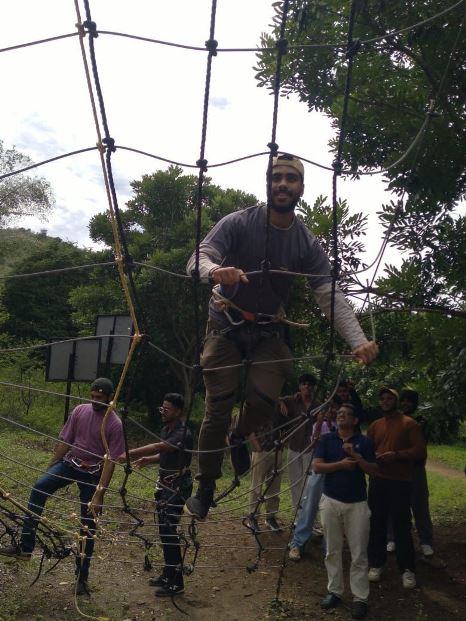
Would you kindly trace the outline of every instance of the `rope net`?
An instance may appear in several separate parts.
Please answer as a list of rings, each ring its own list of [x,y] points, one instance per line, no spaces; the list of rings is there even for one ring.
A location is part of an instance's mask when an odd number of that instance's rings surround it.
[[[4,53],[66,39],[78,40],[96,135],[96,145],[69,152],[1,175],[0,181],[62,159],[96,151],[99,159],[113,238],[113,261],[1,276],[1,280],[41,278],[55,274],[66,276],[73,270],[116,270],[125,304],[134,328],[127,357],[102,423],[101,436],[106,452],[97,490],[111,468],[115,467],[120,486],[109,485],[107,492],[104,516],[93,515],[98,529],[85,531],[78,517],[82,503],[76,499],[73,487],[51,495],[45,514],[38,519],[36,547],[42,552],[36,580],[40,577],[46,559],[51,562],[47,572],[69,556],[86,559],[86,541],[95,538],[105,558],[107,544],[119,550],[124,544],[141,547],[144,570],[163,566],[158,529],[161,519],[176,515],[180,496],[178,488],[158,483],[168,493],[162,503],[138,494],[138,480],[156,485],[156,477],[132,468],[126,441],[126,464],[114,463],[110,458],[106,432],[108,418],[120,400],[123,387],[127,387],[122,419],[126,436],[131,427],[158,441],[162,439],[127,414],[139,357],[148,349],[188,372],[193,393],[198,387],[203,373],[273,363],[278,360],[256,362],[246,359],[236,365],[203,369],[200,363],[202,318],[200,314],[202,288],[199,267],[206,174],[208,170],[263,156],[268,156],[266,250],[261,272],[310,277],[318,275],[274,270],[268,264],[271,198],[271,173],[273,156],[283,153],[276,142],[283,60],[288,50],[334,48],[345,52],[347,70],[342,110],[337,139],[336,159],[331,167],[296,154],[303,162],[332,172],[332,293],[328,344],[326,353],[290,358],[290,362],[319,362],[323,376],[330,373],[330,363],[337,358],[341,369],[332,374],[330,395],[324,403],[301,417],[291,429],[285,425],[273,427],[272,433],[279,433],[273,449],[273,471],[254,489],[248,485],[254,465],[239,476],[235,474],[231,485],[222,481],[212,510],[204,524],[182,516],[178,529],[182,551],[182,565],[176,569],[186,576],[197,570],[209,573],[218,566],[202,563],[202,549],[235,549],[227,540],[241,532],[251,532],[250,544],[242,547],[255,553],[246,568],[250,572],[258,569],[267,551],[283,551],[283,561],[275,566],[278,570],[274,597],[279,598],[287,556],[287,545],[291,538],[297,511],[283,528],[288,534],[288,541],[273,546],[257,522],[266,499],[288,496],[291,487],[285,485],[275,494],[268,494],[276,479],[285,471],[287,464],[280,465],[283,449],[290,435],[298,432],[330,401],[338,385],[342,367],[351,355],[337,351],[335,327],[335,291],[340,275],[338,216],[338,181],[340,177],[383,174],[402,163],[411,155],[414,168],[420,144],[427,131],[441,93],[431,94],[418,131],[405,151],[394,155],[394,162],[381,170],[345,170],[342,157],[355,57],[381,40],[409,32],[441,17],[463,4],[457,2],[427,19],[377,38],[361,41],[354,38],[353,31],[359,3],[353,1],[348,19],[347,41],[343,42],[292,44],[286,38],[289,1],[283,0],[279,35],[274,48],[221,48],[215,38],[217,2],[212,0],[205,47],[200,47],[101,29],[93,20],[91,2],[74,0],[77,31],[0,49]],[[129,146],[120,145],[112,135],[98,59],[99,37],[121,38],[164,46],[169,54],[172,47],[206,55],[199,154],[197,162],[181,162]],[[118,201],[113,163],[119,151],[127,151],[185,168],[197,170],[198,179],[195,201],[195,267],[190,275],[146,262],[134,261],[130,254],[126,231]],[[210,94],[216,58],[219,54],[249,52],[275,54],[271,132],[267,151],[241,156],[222,162],[208,163],[207,152]],[[136,270],[154,271],[163,277],[189,281],[192,291],[195,343],[192,361],[182,360],[153,341],[138,294]],[[18,545],[20,532],[31,513],[25,503],[37,477],[46,472],[46,466],[33,456],[28,459],[0,452],[2,471],[0,490],[0,542]],[[377,266],[371,283],[362,284],[358,276],[369,268],[344,272],[351,296],[367,305],[372,324],[372,339],[376,337],[373,316],[386,310],[371,304],[370,295],[385,295],[374,288],[373,283],[390,239],[389,228],[371,267]],[[64,393],[51,391],[3,380],[0,385],[29,397],[36,395],[67,397]],[[2,425],[22,433],[33,433],[46,444],[59,439],[7,417],[0,416]],[[45,343],[0,348],[0,357],[20,352],[46,351],[53,344]],[[14,474],[19,465],[28,475],[20,481]],[[442,307],[425,306],[422,311],[445,312]],[[301,499],[309,471],[299,481]],[[252,491],[259,492],[253,508],[248,498]],[[199,449],[190,450],[185,447],[186,431],[182,449],[198,457]],[[127,572],[133,561],[118,559]],[[210,451],[228,453],[232,447],[228,445]],[[68,396],[74,401],[83,402],[82,394]],[[75,337],[60,342],[85,340],[93,337]],[[402,306],[407,301],[399,300],[402,313],[413,309]],[[244,565],[231,565],[229,569],[246,569]],[[192,411],[192,402],[187,414],[188,424]],[[457,316],[465,316],[465,312],[457,311]],[[305,451],[293,457],[299,460]],[[76,481],[69,478],[63,485]]]

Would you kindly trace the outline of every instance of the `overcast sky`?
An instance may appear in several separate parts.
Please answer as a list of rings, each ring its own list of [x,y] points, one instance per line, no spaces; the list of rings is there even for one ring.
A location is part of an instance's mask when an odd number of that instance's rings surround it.
[[[95,42],[97,60],[111,135],[118,144],[136,148],[179,161],[195,163],[199,156],[206,61],[206,54],[101,34]],[[96,137],[78,37],[0,53],[3,94],[0,104],[0,137],[7,147],[15,146],[36,161],[96,144]],[[219,53],[213,61],[206,153],[210,164],[266,150],[271,137],[273,99],[265,89],[258,88],[252,68],[256,62],[255,53]],[[211,0],[90,0],[92,16],[99,30],[111,30],[202,47],[209,34]],[[89,246],[88,223],[92,215],[107,209],[98,154],[92,151],[38,169],[51,182],[56,198],[56,209],[46,224],[32,218],[22,221],[22,225],[35,230],[46,228],[49,234]],[[15,0],[0,3],[0,48],[75,31],[76,14],[73,0]],[[333,158],[327,147],[332,133],[328,119],[319,114],[310,114],[302,102],[280,98],[277,139],[280,149],[329,165]],[[218,0],[215,37],[221,47],[253,47],[259,44],[260,33],[268,29],[273,13],[272,0]],[[348,200],[352,209],[364,211],[370,218],[366,262],[374,257],[380,247],[382,232],[375,213],[390,199],[379,176],[355,181],[339,180],[339,196]],[[253,193],[260,199],[265,199],[265,170],[268,159],[264,157],[208,171],[214,182],[224,187],[234,187]],[[130,196],[130,181],[168,165],[120,150],[112,158],[120,208]],[[331,174],[307,164],[305,200],[311,204],[318,195],[331,196]],[[83,20],[85,10],[79,2]]]

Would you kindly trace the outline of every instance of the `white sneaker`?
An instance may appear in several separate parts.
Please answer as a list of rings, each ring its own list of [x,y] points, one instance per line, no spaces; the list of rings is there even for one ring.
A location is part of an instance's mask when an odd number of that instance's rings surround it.
[[[434,551],[432,547],[428,544],[421,544],[421,549],[422,553],[425,557],[429,557],[434,555]]]
[[[387,544],[386,549],[388,553],[392,553],[395,551],[396,547],[395,542],[393,541],[388,541]]]
[[[408,589],[412,589],[416,587],[416,578],[415,574],[411,571],[409,570],[405,570],[402,575],[402,583],[404,588]]]
[[[370,582],[379,582],[381,578],[382,571],[381,567],[377,568],[373,567],[369,569],[368,574],[368,578]]]

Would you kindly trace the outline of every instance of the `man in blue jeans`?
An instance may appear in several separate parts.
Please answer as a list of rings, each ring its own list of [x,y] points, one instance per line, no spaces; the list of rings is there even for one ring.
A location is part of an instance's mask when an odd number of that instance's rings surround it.
[[[81,520],[80,532],[82,544],[76,557],[77,595],[89,594],[89,588],[87,583],[91,558],[93,553],[96,528],[95,515],[101,511],[104,495],[113,474],[114,464],[107,462],[107,467],[103,469],[105,450],[101,435],[102,423],[113,394],[113,384],[108,378],[98,378],[91,384],[91,403],[79,404],[72,412],[59,435],[59,440],[46,473],[34,484],[28,503],[28,513],[25,518],[19,544],[0,548],[0,554],[24,560],[29,560],[35,547],[37,528],[48,497],[58,490],[75,482],[78,486],[80,494]],[[122,424],[116,413],[111,411],[105,422],[105,435],[111,459],[115,459],[125,450]]]

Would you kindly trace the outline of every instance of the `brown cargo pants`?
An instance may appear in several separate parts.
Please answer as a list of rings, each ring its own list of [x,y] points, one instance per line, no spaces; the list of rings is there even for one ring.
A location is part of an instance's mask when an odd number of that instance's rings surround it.
[[[292,361],[279,362],[279,360],[292,358],[289,347],[282,338],[282,326],[278,324],[269,324],[262,326],[255,324],[246,324],[233,328],[230,332],[222,334],[221,329],[214,321],[209,320],[201,361],[206,392],[205,413],[199,437],[199,473],[196,478],[206,485],[222,476],[222,464],[227,435],[231,420],[231,413],[236,402],[244,400],[244,406],[239,425],[238,432],[245,437],[257,429],[273,416],[277,401],[286,378],[292,371]],[[246,360],[252,363],[267,360],[267,364],[247,365],[247,369],[240,367],[208,371],[213,368],[239,364]]]

